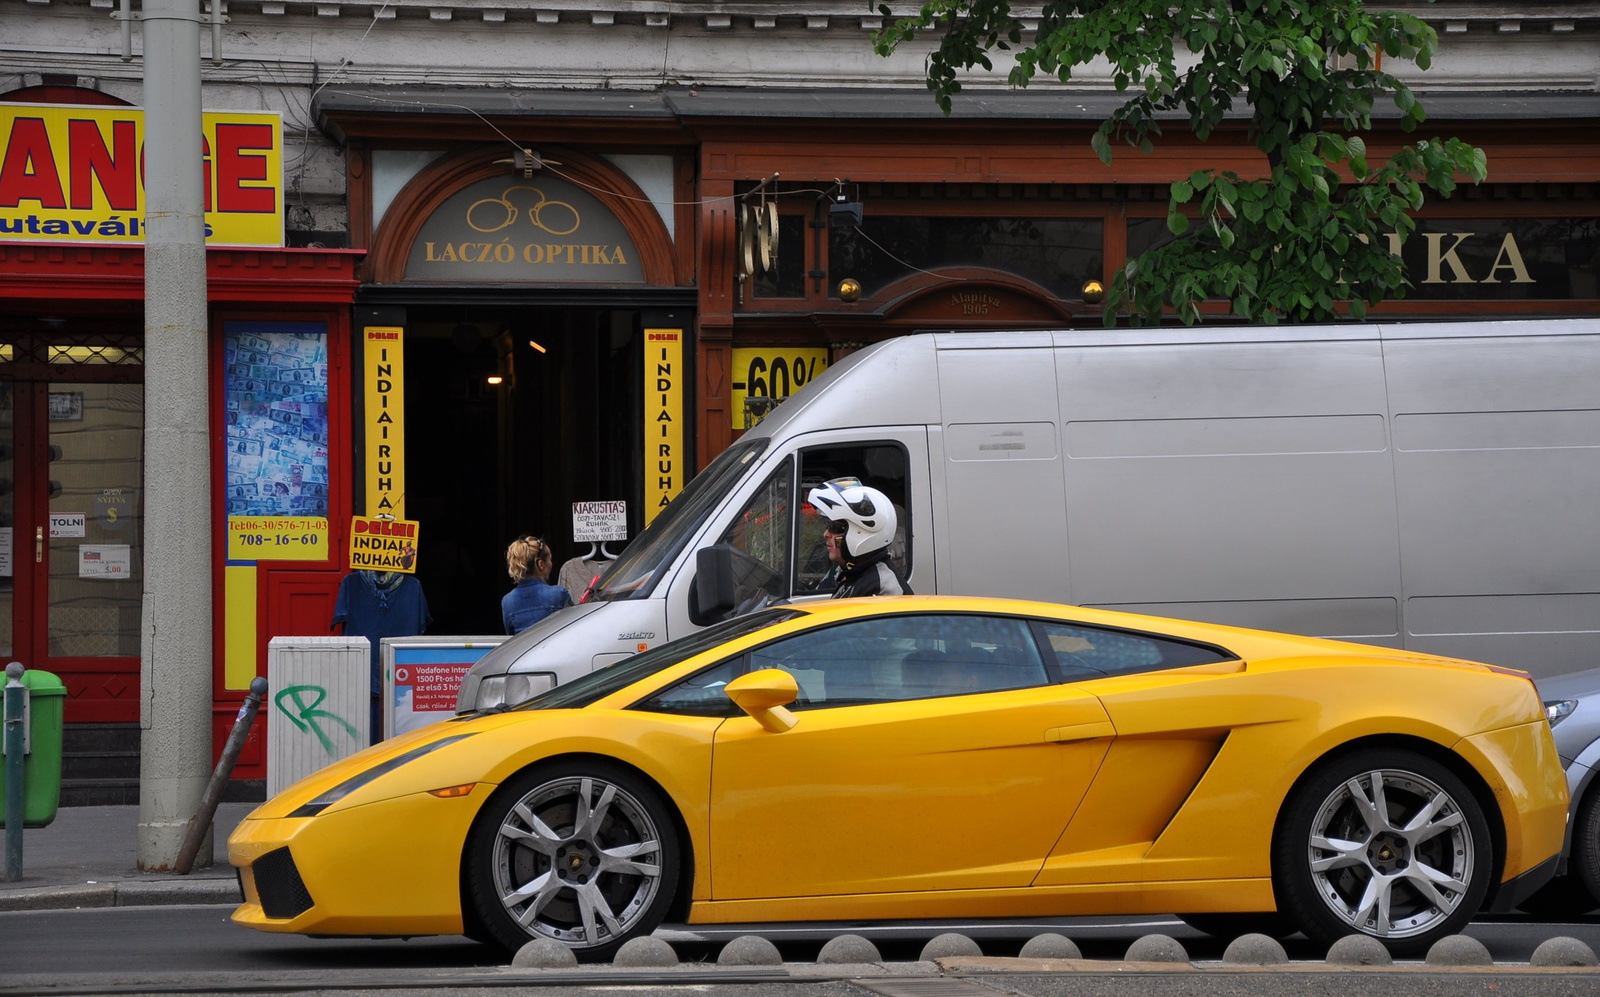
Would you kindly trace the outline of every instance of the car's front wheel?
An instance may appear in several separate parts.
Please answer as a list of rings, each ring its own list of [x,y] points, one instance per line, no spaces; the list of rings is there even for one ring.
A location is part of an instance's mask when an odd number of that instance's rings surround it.
[[[670,812],[654,787],[623,767],[597,762],[577,762],[535,768],[509,781],[490,799],[472,827],[465,856],[469,899],[488,934],[510,952],[536,937],[550,938],[569,946],[583,961],[608,959],[626,940],[652,932],[673,900],[678,878],[679,839]]]
[[[1443,765],[1423,755],[1399,750],[1364,750],[1330,760],[1311,770],[1285,803],[1286,818],[1275,843],[1274,876],[1281,906],[1310,938],[1326,945],[1352,932],[1376,937],[1399,955],[1424,952],[1436,939],[1460,931],[1483,904],[1494,865],[1489,827],[1476,798],[1462,780]]]

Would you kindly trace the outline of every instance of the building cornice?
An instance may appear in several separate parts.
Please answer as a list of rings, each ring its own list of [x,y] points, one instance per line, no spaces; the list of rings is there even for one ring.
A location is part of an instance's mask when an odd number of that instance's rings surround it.
[[[870,32],[882,28],[886,19],[859,0],[813,0],[809,2],[673,2],[666,0],[420,0],[223,0],[223,12],[231,16],[254,15],[272,18],[419,20],[442,24],[462,20],[492,23],[525,22],[565,29],[577,27],[608,28],[632,26],[666,30],[701,30],[711,32],[833,31]],[[1491,0],[1440,0],[1434,3],[1399,3],[1392,8],[1422,18],[1443,34],[1485,31],[1508,34],[1530,31],[1565,33],[1600,24],[1600,4],[1589,0],[1549,0],[1539,3],[1516,3]],[[1026,31],[1037,27],[1039,5],[1018,5],[1014,8]],[[28,0],[41,6],[69,7],[81,5],[84,0]],[[912,15],[919,4],[891,3],[892,16]],[[119,0],[88,0],[88,6],[109,13]]]

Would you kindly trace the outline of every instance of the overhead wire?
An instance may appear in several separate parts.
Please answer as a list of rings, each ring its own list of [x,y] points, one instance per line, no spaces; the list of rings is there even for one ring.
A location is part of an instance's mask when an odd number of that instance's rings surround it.
[[[371,21],[359,39],[326,80],[315,86],[304,104],[302,148],[295,164],[303,170],[311,155],[309,133],[314,123],[313,108],[317,96],[347,70],[384,13],[391,4],[391,0],[386,0],[374,11]],[[579,187],[619,199],[648,204],[693,207],[720,202],[743,199],[744,194],[722,195],[685,201],[640,197],[597,186],[556,168],[550,161],[539,160],[539,167]],[[509,136],[484,114],[469,105],[443,101],[406,100],[382,97],[368,93],[361,96],[374,102],[423,107],[439,107],[463,110],[476,117],[517,152],[522,154],[526,147]],[[932,271],[917,266],[901,258],[874,239],[857,223],[851,228],[863,239],[900,265],[914,271],[947,281],[963,281],[971,279]],[[840,185],[836,179],[833,189],[802,188],[780,189],[775,183],[770,194],[775,198],[799,195],[830,196]],[[667,85],[670,60],[671,30],[665,32],[660,78],[663,85]],[[669,18],[674,4],[669,2]],[[315,74],[316,65],[313,57],[312,67]]]

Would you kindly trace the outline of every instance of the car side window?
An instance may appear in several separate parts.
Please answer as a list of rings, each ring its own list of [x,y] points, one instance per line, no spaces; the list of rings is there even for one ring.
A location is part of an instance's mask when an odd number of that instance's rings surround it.
[[[864,618],[782,639],[749,652],[749,671],[778,667],[795,677],[800,696],[791,709],[800,710],[956,696],[1046,685],[1051,681],[1027,623],[1019,619],[971,614],[915,614]]]
[[[741,654],[703,670],[636,704],[631,708],[648,712],[715,717],[731,715],[739,711],[725,694],[726,684],[748,671],[746,655]]]
[[[1172,640],[1139,633],[1058,622],[1039,621],[1035,623],[1042,644],[1054,657],[1054,662],[1064,681],[1068,682],[1101,677],[1236,660],[1236,656],[1215,647]]]
[[[814,447],[801,452],[798,497],[803,503],[810,489],[834,478],[855,477],[864,484],[882,490],[895,507],[897,522],[895,537],[890,546],[889,556],[904,577],[914,584],[912,559],[906,450],[900,443],[874,442]],[[809,504],[802,503],[798,527],[797,553],[793,590],[796,595],[831,593],[838,584],[823,543],[823,533],[828,521]]]

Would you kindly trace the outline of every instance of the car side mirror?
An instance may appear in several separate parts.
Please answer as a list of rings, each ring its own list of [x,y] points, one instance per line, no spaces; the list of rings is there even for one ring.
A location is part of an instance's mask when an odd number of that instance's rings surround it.
[[[786,707],[798,698],[799,690],[794,676],[779,669],[764,669],[737,678],[727,683],[724,690],[726,695],[742,710],[771,732],[780,733],[793,728],[799,720]]]
[[[737,589],[732,552],[725,544],[699,549],[696,555],[696,574],[693,591],[694,599],[693,616],[696,623],[706,625],[721,620],[730,614],[737,605]]]

